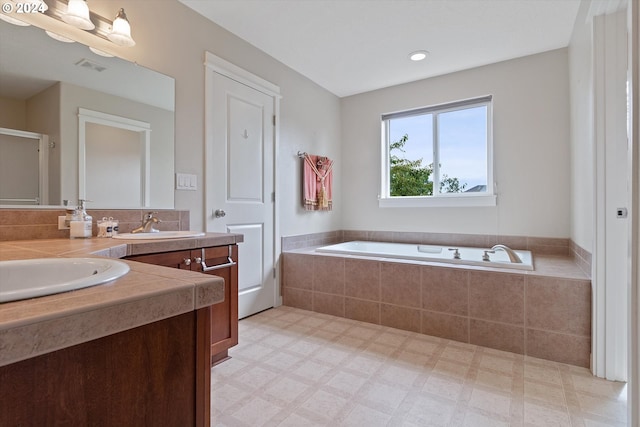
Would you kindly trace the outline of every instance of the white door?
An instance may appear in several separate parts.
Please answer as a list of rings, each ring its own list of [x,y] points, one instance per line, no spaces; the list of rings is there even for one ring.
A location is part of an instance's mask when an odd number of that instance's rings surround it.
[[[244,241],[238,245],[239,300],[238,305],[239,319],[274,306],[276,296],[274,270],[274,203],[273,199],[274,183],[274,97],[207,68],[206,101],[206,188],[206,231],[239,233],[244,235]]]

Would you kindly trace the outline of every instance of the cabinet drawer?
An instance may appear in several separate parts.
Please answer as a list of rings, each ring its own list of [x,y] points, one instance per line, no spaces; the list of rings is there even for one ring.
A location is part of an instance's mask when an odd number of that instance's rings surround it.
[[[164,266],[181,269],[191,269],[191,255],[192,251],[188,250],[178,251],[144,255],[131,256],[126,258],[126,259],[150,264]]]

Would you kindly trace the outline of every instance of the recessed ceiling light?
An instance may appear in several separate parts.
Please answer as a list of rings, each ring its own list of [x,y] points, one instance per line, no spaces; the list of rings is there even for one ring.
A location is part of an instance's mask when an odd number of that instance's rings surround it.
[[[409,57],[412,61],[421,61],[425,59],[429,53],[430,52],[423,50],[419,50],[421,51],[415,51],[410,54]]]

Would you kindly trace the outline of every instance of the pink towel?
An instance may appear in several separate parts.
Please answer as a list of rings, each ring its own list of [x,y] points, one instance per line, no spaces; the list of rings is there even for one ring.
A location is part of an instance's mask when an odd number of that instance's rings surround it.
[[[326,157],[314,155],[305,155],[303,173],[303,205],[306,210],[332,210],[332,175],[333,161]]]

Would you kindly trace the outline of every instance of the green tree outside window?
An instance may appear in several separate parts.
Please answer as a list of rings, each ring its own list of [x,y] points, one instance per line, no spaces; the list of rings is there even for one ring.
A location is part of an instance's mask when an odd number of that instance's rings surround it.
[[[391,143],[389,147],[390,161],[390,196],[429,196],[433,195],[433,182],[429,179],[433,172],[433,164],[426,166],[422,166],[422,159],[413,160],[409,160],[403,157],[398,152],[404,153],[403,147],[408,141],[408,134],[406,134],[397,141]],[[453,177],[448,177],[445,173],[442,177],[440,184],[440,193],[462,193],[468,184],[460,184],[459,178]]]

